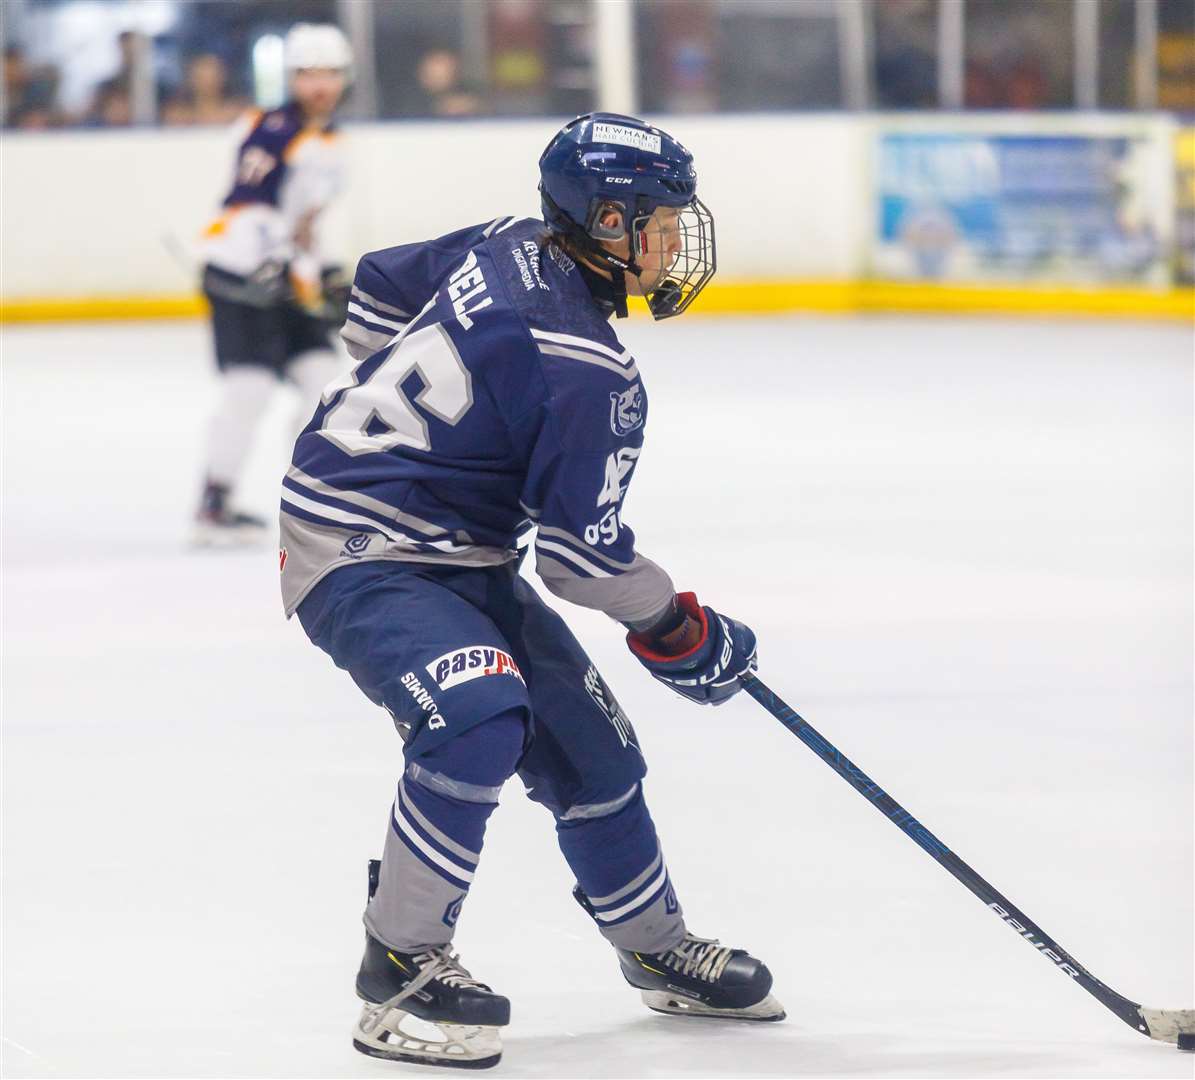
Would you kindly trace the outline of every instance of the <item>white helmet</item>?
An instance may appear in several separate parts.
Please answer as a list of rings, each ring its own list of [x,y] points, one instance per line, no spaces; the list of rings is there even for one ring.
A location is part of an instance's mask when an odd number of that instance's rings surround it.
[[[300,23],[293,26],[287,33],[284,44],[284,67],[289,72],[309,68],[339,69],[349,74],[353,60],[352,49],[346,37],[336,25]]]

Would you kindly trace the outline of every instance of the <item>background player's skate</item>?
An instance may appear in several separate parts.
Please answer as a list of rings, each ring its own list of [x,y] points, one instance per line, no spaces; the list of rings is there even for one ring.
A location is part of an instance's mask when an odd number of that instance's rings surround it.
[[[230,485],[209,479],[205,482],[193,528],[193,542],[198,546],[246,546],[264,543],[268,536],[269,528],[266,519],[231,506]]]

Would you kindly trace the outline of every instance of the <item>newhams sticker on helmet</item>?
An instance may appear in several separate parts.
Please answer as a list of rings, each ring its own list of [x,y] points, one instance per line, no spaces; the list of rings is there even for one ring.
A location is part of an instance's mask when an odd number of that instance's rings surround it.
[[[638,129],[602,122],[594,122],[592,136],[594,142],[603,142],[626,146],[656,154],[660,154],[662,146],[661,136]]]

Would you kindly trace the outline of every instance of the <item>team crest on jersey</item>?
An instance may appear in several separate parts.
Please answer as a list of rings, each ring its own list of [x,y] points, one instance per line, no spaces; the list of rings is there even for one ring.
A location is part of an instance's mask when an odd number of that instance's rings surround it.
[[[341,556],[358,559],[367,548],[370,541],[370,535],[367,533],[358,533],[349,538],[345,543],[341,552]]]
[[[630,722],[595,667],[590,665],[584,677],[585,689],[606,718],[614,728],[623,747],[631,746],[638,750],[635,734]]]
[[[643,397],[641,384],[637,382],[622,393],[610,392],[611,403],[610,424],[613,432],[619,436],[625,436],[642,426],[644,420],[643,411]]]
[[[494,647],[478,645],[452,651],[441,656],[426,665],[426,669],[441,690],[446,690],[454,686],[480,677],[504,675],[512,676],[524,683],[523,677],[516,662],[510,654]]]

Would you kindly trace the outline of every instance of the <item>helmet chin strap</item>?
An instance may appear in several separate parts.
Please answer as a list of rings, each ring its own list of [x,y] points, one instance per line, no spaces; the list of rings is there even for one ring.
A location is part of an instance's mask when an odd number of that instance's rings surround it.
[[[641,277],[642,269],[635,260],[633,253],[629,259],[625,260],[611,253],[591,238],[590,242],[596,249],[595,254],[611,275],[609,279],[601,278],[606,287],[607,296],[613,303],[614,314],[618,318],[627,318],[627,295],[625,273],[630,272],[637,278]]]
[[[627,318],[627,296],[624,272],[630,272],[638,279],[643,272],[636,260],[634,252],[636,233],[633,224],[627,231],[631,253],[628,259],[621,258],[602,246],[601,242],[567,216],[541,187],[541,195],[556,212],[556,220],[550,226],[563,233],[580,254],[608,271],[610,275],[608,279],[578,260],[578,266],[594,297],[600,303],[609,307],[617,318]]]
[[[627,318],[627,296],[624,272],[628,272],[641,279],[643,269],[632,256],[625,261],[588,238],[587,250],[610,271],[611,277],[607,279],[579,262],[581,268],[595,298],[611,304],[617,318]],[[673,314],[682,297],[681,285],[671,277],[664,277],[654,288],[643,293],[644,297],[653,316],[659,318]]]
[[[610,277],[601,274],[592,266],[581,260],[577,260],[577,269],[588,287],[594,301],[608,319],[611,314],[619,318],[624,318],[628,315],[626,285],[621,274],[615,273]]]

